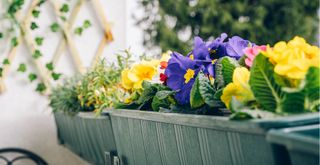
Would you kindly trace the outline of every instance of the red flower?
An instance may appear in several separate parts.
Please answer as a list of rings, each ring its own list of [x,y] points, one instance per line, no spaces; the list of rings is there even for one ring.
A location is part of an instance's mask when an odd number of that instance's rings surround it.
[[[168,64],[169,63],[165,61],[161,61],[160,64],[160,69],[166,69]]]
[[[163,73],[160,73],[160,81],[161,81],[165,83],[168,77]]]

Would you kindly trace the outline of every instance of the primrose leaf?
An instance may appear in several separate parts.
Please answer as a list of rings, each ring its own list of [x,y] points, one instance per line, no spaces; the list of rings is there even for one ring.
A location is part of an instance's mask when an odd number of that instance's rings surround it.
[[[169,108],[172,103],[171,100],[173,100],[173,96],[175,92],[173,91],[169,91],[163,90],[165,91],[158,91],[154,97],[152,101],[152,104],[151,105],[153,110],[155,111],[159,111],[160,108]]]
[[[233,74],[235,68],[240,66],[238,62],[233,58],[229,57],[225,56],[227,57],[223,57],[218,60],[215,67],[216,73],[216,77],[215,81],[217,85],[218,89],[221,88],[225,87],[228,84],[232,82]]]
[[[269,59],[262,54],[260,54],[255,57],[255,59],[251,68],[250,78],[249,83],[253,93],[257,101],[261,106],[264,109],[273,112],[281,112],[280,102],[281,100],[281,93],[280,86],[275,82],[274,75],[274,67],[269,61]]]
[[[201,95],[200,93],[199,86],[200,85],[199,81],[199,77],[200,77],[202,73],[199,73],[192,87],[190,94],[190,102],[191,108],[198,108],[204,105],[205,104],[204,100]]]

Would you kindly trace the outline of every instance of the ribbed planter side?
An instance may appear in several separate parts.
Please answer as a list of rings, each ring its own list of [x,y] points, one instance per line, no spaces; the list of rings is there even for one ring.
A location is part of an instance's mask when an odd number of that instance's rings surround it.
[[[268,133],[267,140],[274,144],[274,145],[278,145],[283,146],[290,157],[291,163],[293,165],[300,165],[304,164],[311,165],[319,165],[320,155],[319,151],[320,147],[319,136],[320,128],[319,124],[315,125],[312,125],[282,129],[278,130],[273,130]]]
[[[274,128],[278,128],[311,123],[316,123],[320,121],[313,115],[308,115],[301,118],[291,118],[279,120],[263,120],[240,122],[230,121],[225,117],[219,117],[162,113],[158,113],[127,110],[112,110],[110,114],[113,128],[116,139],[117,151],[123,165],[145,165],[160,164],[177,165],[181,164],[186,165],[209,165],[213,164],[226,165],[269,165],[276,164],[277,160],[273,155],[273,150],[271,146],[265,139],[267,130]]]
[[[85,113],[80,113],[75,116],[69,116],[65,114],[61,113],[56,113],[54,114],[56,122],[59,142],[89,162],[96,165],[102,165],[106,164],[105,159],[105,152],[116,152],[116,149],[114,137],[112,129],[110,117],[106,113],[99,117],[96,117],[94,113],[87,112]]]

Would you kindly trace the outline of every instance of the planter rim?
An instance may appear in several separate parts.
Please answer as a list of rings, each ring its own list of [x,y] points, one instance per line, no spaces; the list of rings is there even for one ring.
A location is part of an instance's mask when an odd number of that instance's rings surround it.
[[[300,131],[309,130],[320,129],[320,124],[315,124],[317,125],[310,125],[297,127],[281,129],[279,130],[272,130],[269,132],[267,136],[267,140],[272,143],[279,144],[284,146],[289,150],[302,151],[313,154],[318,155],[319,155],[319,148],[320,144],[319,143],[319,139],[315,137],[311,137],[306,135],[296,133]]]
[[[272,128],[279,128],[290,127],[300,125],[319,123],[319,113],[314,113],[299,115],[295,115],[283,117],[279,117],[274,119],[256,119],[245,121],[231,121],[228,117],[216,116],[196,115],[190,114],[166,113],[145,111],[134,110],[116,109],[109,109],[102,111],[105,113],[109,113],[112,120],[112,116],[130,118],[146,120],[165,123],[190,126],[197,127],[201,127],[213,129],[220,129],[233,131],[240,132],[245,132],[261,134],[265,134],[265,132]]]
[[[94,112],[79,112],[73,116],[71,115],[69,115],[63,112],[55,112],[52,114],[56,114],[65,115],[71,117],[78,117],[92,119],[102,119],[109,118],[109,114],[104,112],[99,115],[95,115],[97,114]]]

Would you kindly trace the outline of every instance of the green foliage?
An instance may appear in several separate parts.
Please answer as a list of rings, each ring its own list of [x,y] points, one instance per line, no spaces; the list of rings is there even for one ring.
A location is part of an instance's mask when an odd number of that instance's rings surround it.
[[[3,75],[3,69],[4,68],[0,67],[0,77],[4,76]]]
[[[280,85],[276,84],[275,80],[273,76],[274,72],[274,66],[270,63],[268,58],[261,54],[257,55],[253,63],[251,70],[249,83],[256,99],[263,109],[273,112],[281,112],[280,107],[281,95]]]
[[[3,33],[1,31],[0,33],[0,39],[4,38],[3,37]]]
[[[38,10],[34,10],[33,9],[32,14],[34,18],[38,18],[40,14],[40,11]]]
[[[54,80],[56,81],[59,80],[62,75],[61,73],[57,73],[53,72],[52,71],[51,76],[53,79]]]
[[[60,12],[67,13],[69,10],[69,5],[67,4],[63,4],[61,8],[60,7]]]
[[[77,27],[74,31],[75,34],[80,36],[81,34],[82,36],[83,28],[81,27]]]
[[[36,59],[37,59],[42,56],[42,52],[41,54],[40,50],[36,49],[33,54],[32,57]]]
[[[320,110],[319,105],[320,107],[320,95],[319,91],[320,87],[320,82],[319,80],[320,74],[319,72],[320,68],[312,67],[311,67],[308,72],[304,81],[302,82],[300,87],[296,89],[292,88],[283,88],[283,97],[281,101],[281,108],[282,112],[287,113],[301,113],[305,111],[311,111],[316,112]]]
[[[30,73],[28,76],[29,81],[32,82],[37,79],[37,75],[33,73]]]
[[[83,76],[80,83],[77,85],[76,90],[78,94],[78,97],[82,106],[93,107],[95,111],[99,114],[103,109],[108,107],[112,107],[115,102],[118,102],[124,98],[125,92],[119,86],[122,68],[117,64],[113,64],[107,65],[105,60],[102,60],[99,64],[90,71]]]
[[[58,31],[60,28],[59,24],[56,22],[52,24],[51,24],[50,28],[52,32],[58,32]]]
[[[14,16],[14,15],[17,11],[21,9],[24,3],[24,0],[13,0],[10,5],[8,9],[8,11],[7,11],[10,16]]]
[[[43,43],[44,38],[42,37],[37,37],[36,36],[35,41],[38,46],[41,46]]]
[[[54,69],[53,63],[51,62],[46,64],[46,67],[49,71],[53,71]]]
[[[191,91],[190,98],[191,109],[192,108],[198,108],[204,105],[205,105],[212,108],[216,108],[223,107],[222,105],[223,105],[219,100],[215,98],[215,94],[216,92],[209,80],[202,72],[200,72],[197,77]]]
[[[73,115],[81,111],[92,111],[94,107],[85,107],[81,106],[80,101],[78,98],[78,93],[76,92],[76,88],[77,84],[80,80],[81,76],[76,76],[76,77],[66,80],[62,85],[55,88],[53,88],[52,93],[49,97],[50,101],[50,105],[55,113],[59,111],[64,112],[68,114]]]
[[[18,40],[17,37],[13,37],[11,40],[11,46],[14,47],[18,46],[19,42],[18,44]]]
[[[142,85],[142,89],[134,92],[131,95],[129,99],[132,102],[128,103],[119,103],[115,104],[115,108],[131,109],[135,109],[147,111],[159,111],[160,107],[165,108],[169,108],[171,104],[176,104],[173,98],[174,91],[172,91],[167,87],[162,84],[152,83],[145,81],[144,81]]]
[[[40,27],[34,22],[32,22],[30,26],[31,31],[32,30],[34,30]]]
[[[5,58],[3,61],[3,65],[9,65],[10,63],[9,59]]]
[[[47,89],[44,83],[38,83],[37,88],[36,86],[36,91],[40,92],[41,94],[43,92]]]
[[[152,100],[151,106],[153,111],[159,111],[161,107],[162,108],[170,108],[171,103],[172,104],[175,104],[174,98],[173,97],[175,92],[173,91],[165,90],[161,90],[163,91],[158,91]]]
[[[90,21],[89,20],[85,20],[83,23],[83,28],[86,29],[92,26]]]
[[[138,17],[138,24],[144,29],[144,44],[148,47],[159,46],[164,50],[169,50],[178,51],[183,54],[187,54],[190,51],[191,41],[194,36],[201,36],[206,39],[212,36],[218,37],[223,31],[230,35],[238,35],[260,45],[268,43],[272,45],[276,42],[282,40],[288,40],[297,35],[304,37],[310,43],[316,42],[316,37],[318,26],[318,20],[317,11],[319,7],[318,1],[312,0],[255,0],[238,0],[240,1],[228,0],[221,1],[215,0],[183,0],[179,1],[175,0],[141,0],[140,3],[146,14],[142,18]],[[181,35],[184,34],[183,41]]]
[[[20,72],[26,72],[27,69],[26,64],[22,63],[21,63],[18,68],[17,71]]]
[[[215,66],[215,70],[216,76],[215,82],[218,89],[225,87],[228,84],[232,82],[233,74],[233,72],[235,68],[240,66],[238,62],[234,58],[226,57],[220,58],[217,62]]]

